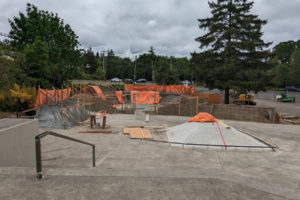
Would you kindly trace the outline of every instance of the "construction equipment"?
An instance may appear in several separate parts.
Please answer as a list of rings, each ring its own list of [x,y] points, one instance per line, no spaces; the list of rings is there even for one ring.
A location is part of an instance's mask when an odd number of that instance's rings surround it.
[[[256,105],[256,102],[254,100],[254,94],[249,94],[245,92],[242,92],[238,94],[235,94],[233,104],[242,105]]]
[[[283,92],[282,91],[281,95],[277,95],[276,98],[277,101],[282,102],[292,102],[294,103],[296,99],[295,96],[289,96],[287,93]]]

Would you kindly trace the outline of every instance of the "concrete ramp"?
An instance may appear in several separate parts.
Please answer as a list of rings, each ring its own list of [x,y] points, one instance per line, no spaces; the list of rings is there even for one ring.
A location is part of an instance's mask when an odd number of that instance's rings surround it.
[[[221,146],[219,147],[225,146],[218,128],[216,123],[201,123],[193,122],[191,123],[186,123],[176,126],[167,129],[168,141],[172,143],[189,144],[193,144],[201,146]],[[269,146],[244,133],[241,132],[232,127],[228,129],[221,125],[219,125],[225,141],[226,145],[230,148],[255,148],[268,149]]]

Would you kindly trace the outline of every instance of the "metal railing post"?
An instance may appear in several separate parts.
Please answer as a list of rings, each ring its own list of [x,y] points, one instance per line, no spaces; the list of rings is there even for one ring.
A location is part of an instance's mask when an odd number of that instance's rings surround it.
[[[96,164],[95,151],[95,145],[81,140],[70,137],[60,134],[51,131],[47,131],[40,134],[35,137],[35,142],[36,160],[36,166],[37,178],[40,179],[42,178],[42,168],[41,149],[41,144],[40,142],[41,138],[46,137],[44,136],[50,135],[68,140],[83,144],[87,145],[92,146],[92,164],[94,168]]]
[[[95,160],[95,145],[92,146],[93,156],[93,167],[95,167],[95,163],[96,165]]]
[[[36,137],[35,138],[35,142],[36,158],[36,166],[37,178],[40,179],[42,178],[42,171],[41,156],[41,151],[40,138]]]

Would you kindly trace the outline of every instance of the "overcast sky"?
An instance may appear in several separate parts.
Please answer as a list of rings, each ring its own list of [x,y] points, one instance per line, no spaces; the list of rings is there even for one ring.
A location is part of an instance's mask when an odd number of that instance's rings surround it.
[[[34,3],[40,10],[47,10],[58,14],[66,23],[70,24],[72,28],[79,37],[81,48],[88,48],[90,45],[94,50],[99,51],[113,49],[117,55],[132,57],[148,51],[151,45],[157,54],[180,57],[185,56],[189,56],[190,52],[199,51],[198,44],[194,39],[204,33],[198,27],[197,18],[210,17],[210,11],[208,7],[207,0],[67,0],[30,0],[26,2]],[[253,13],[258,14],[261,19],[267,19],[269,23],[263,28],[264,33],[264,40],[276,44],[283,41],[300,39],[300,28],[299,24],[300,18],[300,0],[254,0],[254,4]],[[26,4],[25,0],[1,0],[0,15],[0,32],[8,33],[10,29],[8,21],[18,14],[19,11],[25,12]]]

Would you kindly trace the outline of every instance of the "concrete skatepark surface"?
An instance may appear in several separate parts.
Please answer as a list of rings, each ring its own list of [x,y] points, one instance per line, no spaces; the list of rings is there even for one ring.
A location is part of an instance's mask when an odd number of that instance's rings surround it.
[[[221,125],[219,125],[220,129],[226,143],[224,144],[216,123],[200,123],[196,122],[190,123],[187,122],[180,125],[172,127],[167,129],[167,134],[169,142],[182,143],[196,144],[219,145],[240,146],[249,147],[253,146],[254,147],[261,147],[263,148],[268,146],[249,136],[239,131],[232,127],[228,129]],[[242,149],[242,147],[238,147],[236,148]],[[193,145],[192,145],[192,147],[198,147]],[[222,146],[218,148],[223,148]]]
[[[119,132],[114,134],[98,134],[78,133],[78,131],[87,129],[87,127],[81,126],[65,130],[55,130],[56,132],[96,144],[96,167],[92,168],[91,151],[89,147],[50,136],[46,137],[42,140],[42,154],[44,179],[38,181],[35,176],[35,168],[0,167],[0,200],[15,199],[71,199],[163,199],[300,199],[300,126],[227,121],[226,123],[236,128],[252,134],[270,143],[280,146],[283,150],[271,151],[250,151],[192,148],[194,149],[173,147],[167,144],[153,142],[141,140],[131,140],[128,136],[121,133],[122,126],[130,125],[155,126],[162,126],[173,127],[186,122],[189,117],[169,116],[151,116],[149,124],[145,122],[145,115],[139,109],[135,115],[128,115],[116,114],[107,116],[107,124]],[[165,138],[158,131],[153,137]]]

